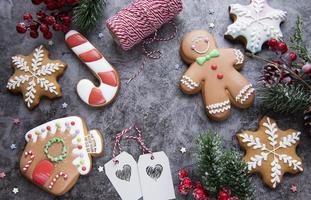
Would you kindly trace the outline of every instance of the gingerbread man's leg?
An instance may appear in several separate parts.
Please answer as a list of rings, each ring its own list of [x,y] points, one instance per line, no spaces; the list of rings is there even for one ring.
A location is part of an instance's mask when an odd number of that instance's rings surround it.
[[[255,95],[255,91],[251,83],[242,76],[239,72],[235,71],[234,70],[229,78],[230,79],[229,83],[226,87],[228,91],[230,98],[231,101],[236,107],[241,108],[246,108],[250,107],[253,103]]]
[[[215,85],[210,85],[206,83],[205,84],[203,90],[202,88],[203,94],[203,96],[206,108],[206,111],[209,117],[210,118],[217,121],[222,121],[228,118],[230,114],[231,105],[230,102],[228,95],[226,92],[226,90],[222,87]]]

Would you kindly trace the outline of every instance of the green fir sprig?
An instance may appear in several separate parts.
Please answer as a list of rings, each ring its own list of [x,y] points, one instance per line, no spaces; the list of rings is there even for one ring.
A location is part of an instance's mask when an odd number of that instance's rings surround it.
[[[291,85],[282,84],[278,83],[267,87],[263,87],[259,89],[260,99],[266,110],[271,110],[278,113],[291,114],[301,113],[309,107],[311,102],[311,92],[301,85],[297,84]]]
[[[308,51],[305,40],[304,38],[302,24],[303,26],[300,16],[298,16],[295,24],[294,33],[290,38],[291,43],[290,47],[297,52],[298,56],[304,60],[305,61],[311,63],[311,57]]]
[[[224,150],[221,137],[216,133],[209,131],[205,134],[201,135],[198,141],[199,150],[198,155],[198,169],[202,179],[202,182],[208,191],[216,193],[224,187],[230,189],[232,196],[236,196],[241,200],[250,200],[255,199],[254,194],[254,189],[250,175],[247,165],[243,160],[241,155],[237,151],[233,150]]]
[[[73,23],[81,29],[82,31],[87,32],[89,31],[96,26],[99,20],[102,16],[105,5],[105,1],[103,0],[80,0],[78,5],[73,8]]]

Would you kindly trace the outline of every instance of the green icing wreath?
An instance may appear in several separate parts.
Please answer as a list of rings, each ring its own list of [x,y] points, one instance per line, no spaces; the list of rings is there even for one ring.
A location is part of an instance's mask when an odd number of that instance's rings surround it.
[[[65,142],[64,139],[56,137],[55,137],[51,139],[45,144],[44,148],[44,152],[47,157],[50,161],[55,162],[63,161],[67,156],[67,147]],[[57,156],[52,156],[48,153],[49,149],[54,143],[62,143],[63,147],[62,148],[61,155]]]

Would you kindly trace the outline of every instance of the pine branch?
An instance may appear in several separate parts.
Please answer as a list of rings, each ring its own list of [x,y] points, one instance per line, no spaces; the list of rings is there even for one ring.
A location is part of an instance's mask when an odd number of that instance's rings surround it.
[[[311,57],[306,46],[306,41],[305,43],[302,26],[302,21],[300,17],[301,16],[298,16],[296,22],[293,35],[290,39],[291,43],[291,48],[296,51],[300,58],[301,58],[307,62],[311,63]]]
[[[221,185],[221,181],[220,178],[222,173],[221,169],[222,169],[221,157],[223,148],[222,147],[221,140],[220,136],[209,131],[208,133],[201,136],[200,137],[198,141],[199,148],[198,157],[198,164],[199,174],[200,174],[202,178],[202,182],[208,191],[215,192],[219,189]]]
[[[237,152],[233,150],[225,152],[225,153],[222,158],[223,166],[222,186],[227,187],[231,190],[232,194],[242,200],[248,200],[255,199],[254,194],[254,189],[252,185],[252,181],[247,165],[242,159],[241,155]]]
[[[211,131],[207,131],[209,132],[201,136],[198,141],[199,148],[198,157],[198,166],[199,172],[201,176],[202,182],[207,190],[211,192],[215,193],[224,187],[226,187],[231,190],[232,195],[237,197],[242,200],[249,200],[254,199],[254,189],[252,185],[250,175],[246,164],[239,153],[233,150],[225,151],[222,146],[222,140],[220,136],[216,133],[212,133]]]
[[[287,114],[291,114],[300,113],[307,109],[310,105],[311,99],[311,91],[307,90],[301,85],[294,84],[292,85],[276,84],[269,87],[263,87],[259,89],[258,94],[259,92],[259,97],[265,109],[269,110],[273,110],[275,112]]]
[[[103,0],[80,0],[78,5],[73,9],[73,23],[81,29],[82,31],[87,32],[94,28],[101,17],[105,6],[105,1]]]

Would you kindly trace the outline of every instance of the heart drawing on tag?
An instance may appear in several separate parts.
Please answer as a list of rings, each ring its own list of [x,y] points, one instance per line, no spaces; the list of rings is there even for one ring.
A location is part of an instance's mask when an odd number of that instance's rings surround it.
[[[116,174],[116,175],[119,179],[124,180],[129,182],[131,177],[131,166],[129,165],[124,165],[122,170],[117,170],[115,174]]]
[[[156,180],[161,176],[163,169],[162,165],[158,164],[156,165],[154,166],[156,167],[149,166],[146,168],[146,172],[148,176],[149,176],[155,180]]]

